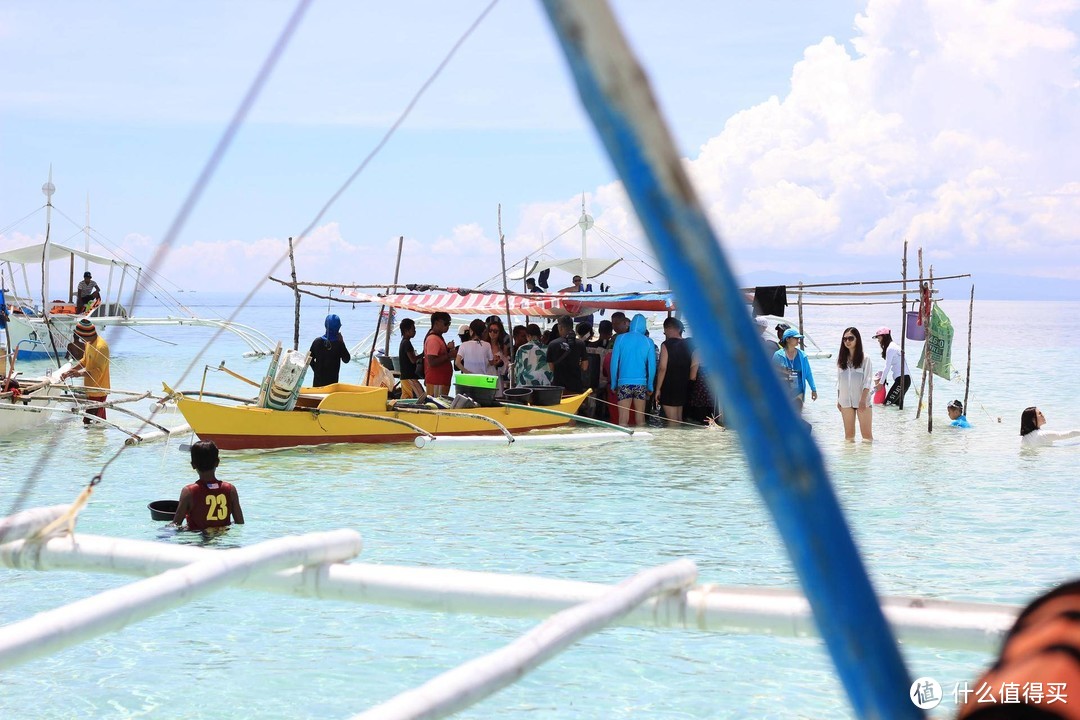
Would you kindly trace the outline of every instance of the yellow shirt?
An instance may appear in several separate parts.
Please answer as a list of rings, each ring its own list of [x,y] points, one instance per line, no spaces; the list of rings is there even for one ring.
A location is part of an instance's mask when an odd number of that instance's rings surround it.
[[[110,360],[109,347],[102,337],[98,336],[93,341],[86,342],[84,355],[80,363],[86,371],[84,379],[84,386],[110,389]]]

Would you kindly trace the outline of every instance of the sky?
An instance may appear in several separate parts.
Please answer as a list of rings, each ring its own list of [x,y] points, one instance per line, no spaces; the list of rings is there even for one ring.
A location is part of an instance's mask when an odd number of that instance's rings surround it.
[[[919,246],[936,274],[1006,275],[1017,294],[1080,277],[1080,81],[1080,0],[763,0],[759,2],[614,0],[611,5],[645,68],[691,179],[737,274],[791,283],[823,277],[865,280],[898,278],[905,239],[912,269]],[[616,288],[665,287],[615,172],[583,110],[552,31],[537,1],[500,0],[431,86],[397,133],[296,248],[297,277],[305,281],[378,284],[392,281],[399,237],[404,237],[400,281],[473,287],[500,274],[500,213],[508,260],[579,256],[582,201],[605,233],[590,233],[589,255],[647,258],[619,265],[604,279]],[[279,1],[100,2],[9,0],[0,9],[0,250],[43,240],[45,216],[39,210],[50,165],[57,190],[51,239],[81,246],[88,199],[96,247],[115,246],[148,263],[296,4]],[[384,3],[315,0],[159,271],[185,291],[249,290],[269,273],[285,278],[288,238],[299,236],[375,145],[488,2],[418,0]]]

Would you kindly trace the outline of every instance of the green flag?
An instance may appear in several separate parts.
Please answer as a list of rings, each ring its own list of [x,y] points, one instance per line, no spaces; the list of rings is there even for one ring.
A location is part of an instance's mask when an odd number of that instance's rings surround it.
[[[952,380],[951,352],[954,330],[951,321],[935,302],[932,307],[926,344],[932,364],[933,373],[946,380]],[[918,368],[923,369],[926,356],[925,351],[920,357]]]

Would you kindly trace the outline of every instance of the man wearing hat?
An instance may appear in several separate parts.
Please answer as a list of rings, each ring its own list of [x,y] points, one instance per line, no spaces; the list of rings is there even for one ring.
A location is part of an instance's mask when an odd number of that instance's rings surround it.
[[[94,325],[90,320],[83,318],[77,323],[74,330],[76,345],[81,343],[83,347],[82,357],[77,359],[75,366],[61,376],[61,380],[76,376],[83,376],[88,403],[101,403],[106,400],[110,386],[110,353],[108,345],[97,333]],[[92,415],[105,420],[106,414],[104,406],[85,410],[85,415]],[[83,417],[84,425],[88,425],[92,422],[89,417]]]
[[[78,284],[76,294],[77,303],[76,306],[76,314],[82,314],[85,310],[87,305],[94,301],[101,301],[100,288],[92,278],[92,274],[88,271],[83,273],[83,280]]]

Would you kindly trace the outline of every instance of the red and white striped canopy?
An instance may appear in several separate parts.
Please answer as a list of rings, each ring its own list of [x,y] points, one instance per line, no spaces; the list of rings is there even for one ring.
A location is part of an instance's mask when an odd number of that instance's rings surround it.
[[[442,311],[455,315],[523,315],[534,317],[582,316],[603,309],[664,312],[676,309],[670,293],[636,293],[602,296],[583,294],[550,295],[546,294],[520,295],[489,294],[473,292],[463,294],[448,292],[444,293],[372,295],[346,289],[341,294],[358,299],[423,314]]]

